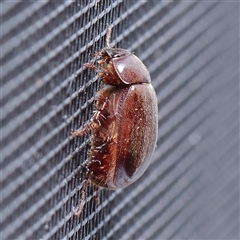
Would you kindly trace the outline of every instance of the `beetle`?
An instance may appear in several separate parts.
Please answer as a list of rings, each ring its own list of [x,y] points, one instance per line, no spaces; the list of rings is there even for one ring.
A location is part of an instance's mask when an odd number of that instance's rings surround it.
[[[88,154],[88,160],[86,166],[87,172],[85,180],[83,182],[81,200],[79,208],[75,215],[79,215],[82,212],[85,201],[85,194],[87,186],[91,181],[97,188],[99,187],[113,190],[126,187],[134,182],[144,173],[148,166],[156,145],[158,125],[158,110],[156,93],[152,86],[149,72],[141,60],[128,50],[110,47],[111,28],[108,28],[106,38],[106,47],[94,54],[98,59],[99,68],[90,63],[83,64],[88,68],[91,68],[98,72],[99,77],[103,84],[96,97],[96,110],[88,123],[82,128],[70,134],[74,137],[81,136],[91,131],[91,148]]]

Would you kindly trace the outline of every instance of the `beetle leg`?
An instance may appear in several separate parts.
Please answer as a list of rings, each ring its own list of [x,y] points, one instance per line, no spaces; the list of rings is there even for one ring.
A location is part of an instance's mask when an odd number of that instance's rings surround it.
[[[83,210],[84,206],[86,202],[86,194],[87,188],[89,185],[90,184],[89,179],[91,175],[92,174],[93,174],[87,167],[87,171],[88,171],[85,179],[82,183],[81,193],[81,197],[79,206],[77,210],[74,215],[77,216],[79,216]],[[95,195],[95,201],[98,206],[100,204],[100,200],[99,196],[100,190],[99,186],[95,185],[93,185],[95,189],[96,194]]]
[[[108,97],[106,97],[102,106],[100,110],[101,111],[103,111],[106,106],[108,101]]]
[[[85,63],[84,65],[86,68],[90,68],[97,72],[101,71],[93,64],[91,63]]]
[[[101,52],[95,52],[94,55],[96,57],[101,57],[102,56]]]
[[[106,45],[107,47],[111,47],[110,43],[111,39],[112,28],[110,27],[108,27],[106,35]]]
[[[95,122],[94,123],[94,119],[91,119],[84,127],[78,130],[74,131],[71,132],[71,136],[74,137],[78,137],[82,136],[93,129],[99,126],[99,124]]]
[[[103,111],[107,106],[109,99],[109,97],[107,96],[103,96],[105,95],[100,92],[96,97],[97,105],[96,103],[97,108],[97,112],[98,110],[100,114],[101,112],[102,116],[105,114],[102,114]],[[105,116],[104,117],[105,119]]]
[[[86,200],[86,191],[89,184],[87,175],[86,177],[87,178],[83,181],[81,191],[81,197],[80,204],[77,210],[77,212],[73,215],[79,216],[81,213],[85,204]]]
[[[92,119],[94,120],[92,121],[97,121],[99,126],[101,126],[100,117],[104,119],[106,119],[106,117],[100,112],[102,111],[97,110],[99,111],[95,111],[95,112]]]
[[[100,203],[100,190],[99,186],[95,185],[94,186],[96,194],[95,195],[95,201],[96,205],[99,205]]]
[[[96,111],[90,121],[82,128],[78,130],[74,131],[71,132],[71,136],[75,137],[77,136],[79,136],[77,137],[82,136],[88,132],[100,126],[101,126],[100,117],[100,116],[105,119],[106,119],[105,116],[100,112],[103,110],[99,110],[97,111]]]
[[[99,107],[100,109],[98,110],[103,110],[106,106],[107,103],[109,99],[109,97],[105,95],[107,94],[103,93],[105,92],[99,91],[96,96],[95,99],[97,101],[97,105],[101,105]]]
[[[107,119],[100,111],[99,116],[101,116],[101,119],[102,117],[105,121]]]

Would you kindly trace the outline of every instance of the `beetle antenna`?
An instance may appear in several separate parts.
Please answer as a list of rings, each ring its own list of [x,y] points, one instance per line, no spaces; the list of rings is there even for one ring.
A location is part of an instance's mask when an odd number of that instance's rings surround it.
[[[108,27],[106,35],[106,45],[107,47],[111,47],[110,44],[111,38],[112,28],[110,27]]]

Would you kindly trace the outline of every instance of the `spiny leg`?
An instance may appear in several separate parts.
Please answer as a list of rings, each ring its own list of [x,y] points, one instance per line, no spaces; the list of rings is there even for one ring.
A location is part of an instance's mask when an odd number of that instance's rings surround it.
[[[84,127],[78,130],[74,131],[71,132],[71,136],[74,137],[78,137],[82,136],[90,131],[95,128],[99,126],[99,124],[95,122],[94,123],[94,119],[91,119]]]
[[[84,207],[86,200],[86,191],[89,184],[87,176],[86,179],[83,181],[81,191],[81,198],[79,206],[77,212],[74,214],[77,216],[79,216],[81,213]]]
[[[94,64],[90,63],[86,63],[83,65],[87,68],[90,68],[97,72],[99,72],[99,70]]]
[[[82,182],[81,195],[80,203],[76,213],[74,215],[78,216],[82,213],[84,206],[86,202],[86,194],[87,188],[89,185],[90,184],[89,179],[92,174],[93,174],[88,168],[88,172],[84,181]],[[99,186],[94,185],[95,190],[96,192],[95,197],[95,201],[96,205],[98,205],[100,204],[100,200],[99,195],[100,190]]]
[[[78,130],[74,131],[71,132],[71,136],[74,137],[78,137],[82,136],[92,130],[99,127],[100,125],[101,127],[100,117],[105,118],[101,113],[101,111],[96,111],[93,116],[87,124],[86,122],[86,125],[82,128]]]
[[[105,108],[107,104],[108,98],[109,97],[105,97],[105,100],[102,105],[100,109],[96,111],[95,112],[93,116],[87,124],[82,128],[78,130],[74,131],[71,132],[71,136],[75,137],[79,137],[82,136],[92,130],[101,126],[100,118],[104,120],[106,120],[106,118],[102,113],[102,112]],[[100,100],[100,95],[99,98]]]
[[[108,47],[112,47],[110,45],[111,37],[112,29],[110,26],[107,30],[106,37],[106,46]]]

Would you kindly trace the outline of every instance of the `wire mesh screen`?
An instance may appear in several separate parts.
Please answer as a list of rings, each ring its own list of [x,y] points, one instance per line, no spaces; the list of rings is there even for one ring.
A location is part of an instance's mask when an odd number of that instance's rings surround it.
[[[239,61],[239,2],[229,1],[165,1],[157,0],[141,1],[134,0],[19,1],[7,1],[1,1],[1,185],[1,239],[164,239],[239,239]],[[85,174],[81,167],[86,161],[89,148],[89,135],[72,139],[69,132],[81,127],[91,118],[94,107],[94,99],[101,84],[95,71],[84,68],[84,63],[93,61],[95,53],[105,46],[106,28],[112,26],[112,44],[116,47],[125,48],[135,53],[146,65],[151,75],[153,85],[157,93],[159,112],[158,118],[159,128],[157,147],[150,165],[144,175],[136,182],[127,188],[114,191],[104,190],[100,191],[100,205],[95,205],[95,197],[97,193],[93,187],[88,188],[85,208],[78,218],[74,214],[80,202],[80,191]]]

